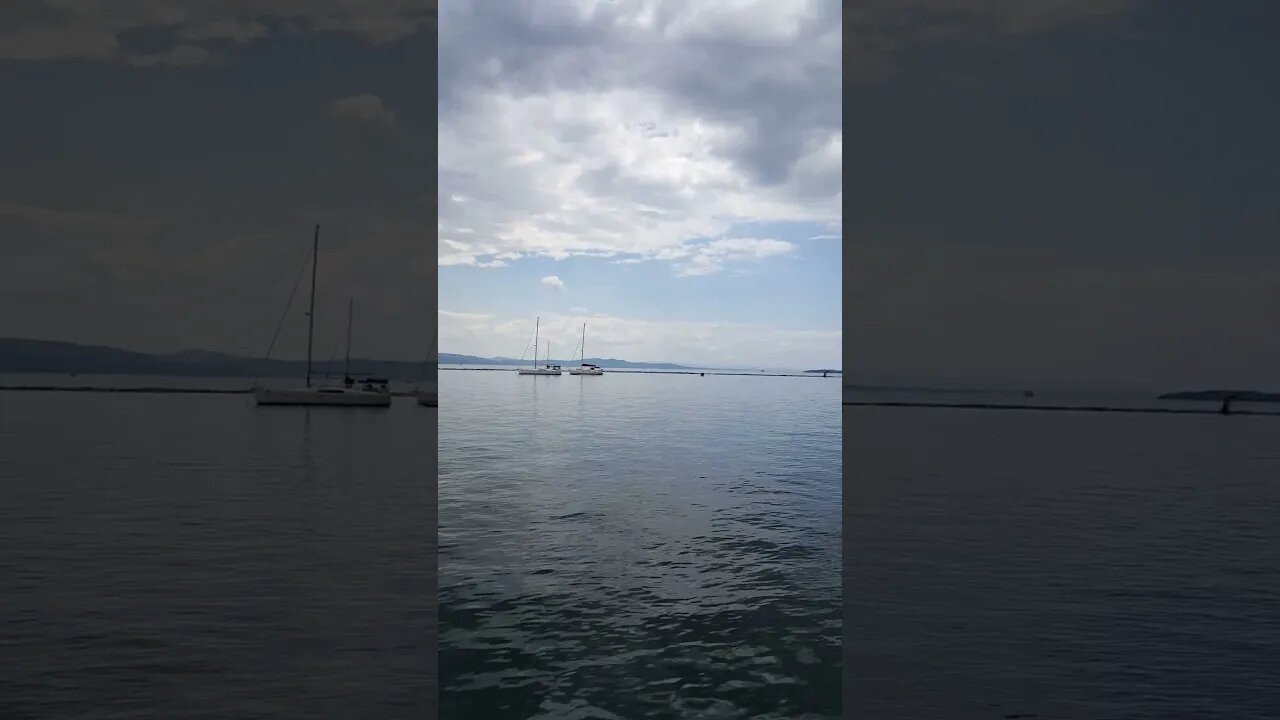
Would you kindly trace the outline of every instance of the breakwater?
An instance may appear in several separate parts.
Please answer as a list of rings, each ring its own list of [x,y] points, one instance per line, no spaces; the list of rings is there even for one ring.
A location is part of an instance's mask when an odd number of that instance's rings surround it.
[[[1149,414],[1206,415],[1221,415],[1221,409],[1199,408],[1173,408],[1084,405],[1068,405],[950,402],[894,401],[846,401],[842,402],[844,406],[951,409],[1022,411],[1071,412]],[[1280,416],[1280,411],[1267,411],[1232,409],[1228,415],[1271,416]]]

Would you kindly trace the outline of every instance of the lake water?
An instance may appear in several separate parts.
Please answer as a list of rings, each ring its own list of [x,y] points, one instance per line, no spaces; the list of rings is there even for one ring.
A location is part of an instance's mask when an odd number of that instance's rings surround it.
[[[1225,718],[1245,720],[1280,717],[1280,483],[1279,418],[845,407],[843,437],[848,447],[843,554],[849,602],[840,610],[838,379],[624,375],[536,378],[493,372],[440,372],[440,708],[445,718],[838,717],[843,614],[846,713],[862,718]],[[388,412],[255,407],[248,396],[0,392],[0,718],[423,717],[435,700],[435,473],[430,464],[438,412],[399,399]],[[1075,397],[1079,404],[1160,404],[1147,396]]]
[[[846,467],[844,553],[849,602],[845,605],[846,714],[861,718],[1001,718],[1014,716],[1070,719],[1209,718],[1238,720],[1280,718],[1280,418],[845,407],[844,438],[852,464]],[[1147,397],[1089,398],[1106,404],[1150,405]]]
[[[255,408],[250,396],[0,392],[0,718],[423,718],[435,702],[435,544],[435,411],[401,399],[389,410]],[[141,379],[139,385],[171,384],[174,379]]]
[[[442,371],[440,375],[439,593],[441,718],[638,718],[835,718],[840,716],[841,644],[839,381],[835,379],[626,374],[538,377],[496,372]]]

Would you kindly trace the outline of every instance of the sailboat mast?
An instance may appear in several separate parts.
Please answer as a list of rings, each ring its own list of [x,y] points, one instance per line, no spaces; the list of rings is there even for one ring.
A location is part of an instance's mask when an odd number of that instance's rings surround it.
[[[313,244],[313,262],[310,295],[310,302],[308,314],[309,319],[306,374],[306,387],[311,387],[314,328],[314,314],[318,257],[319,224],[315,225]]]
[[[539,348],[539,334],[540,316],[536,318],[535,325],[535,356],[533,360],[533,368],[536,369],[537,367],[537,352]]]
[[[344,372],[344,376],[349,377],[350,373],[351,344],[352,332],[353,311],[354,299],[349,297],[349,304],[347,330],[346,352]]]
[[[580,359],[581,363],[585,364],[585,334],[586,322],[584,322],[582,336],[582,340],[581,355]]]

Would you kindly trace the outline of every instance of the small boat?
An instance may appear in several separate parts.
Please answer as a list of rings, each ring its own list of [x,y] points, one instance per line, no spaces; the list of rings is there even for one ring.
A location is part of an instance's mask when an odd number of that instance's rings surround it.
[[[569,373],[572,375],[604,375],[603,369],[598,366],[593,364],[585,363],[585,333],[586,323],[584,322],[583,326],[580,353],[580,360],[582,361],[579,367],[574,368],[570,368]]]
[[[539,340],[540,317],[535,321],[534,358],[532,367],[528,368],[520,368],[517,374],[524,375],[550,375],[559,376],[563,374],[560,365],[550,363],[550,344],[548,341],[547,352],[547,362],[540,368],[537,363],[537,352]]]
[[[300,388],[272,388],[258,387],[254,389],[257,405],[326,406],[363,407],[389,407],[392,402],[387,380],[370,378],[362,381],[357,385],[350,377],[351,385],[324,385]]]
[[[316,224],[313,242],[311,289],[310,295],[307,360],[304,388],[273,388],[254,386],[255,402],[261,406],[324,406],[347,407],[390,407],[391,399],[388,380],[379,378],[368,378],[359,382],[350,375],[351,336],[354,300],[349,300],[347,331],[346,368],[342,384],[312,385],[316,275],[318,257],[319,224]]]
[[[429,369],[430,380],[421,381],[415,389],[416,403],[421,406],[438,407],[438,357],[435,353],[437,339],[433,339],[432,346],[427,359],[424,363],[424,369]]]

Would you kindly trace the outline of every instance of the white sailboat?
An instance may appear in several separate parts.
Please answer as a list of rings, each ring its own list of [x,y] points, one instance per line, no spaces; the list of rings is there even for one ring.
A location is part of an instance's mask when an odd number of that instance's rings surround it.
[[[517,374],[524,375],[553,375],[558,376],[563,374],[559,365],[554,365],[549,362],[550,356],[550,344],[548,341],[547,361],[543,367],[538,367],[537,360],[537,352],[539,344],[539,339],[538,335],[540,326],[540,317],[535,320],[535,329],[534,356],[532,368],[520,368]]]
[[[309,311],[308,341],[305,388],[269,388],[255,385],[254,392],[257,405],[328,406],[351,407],[389,407],[392,402],[387,380],[370,378],[358,382],[350,376],[351,331],[353,319],[354,300],[349,301],[347,332],[346,366],[343,383],[339,385],[328,384],[312,386],[312,378],[316,277],[318,254],[319,224],[316,224],[313,242],[312,272]]]
[[[569,369],[570,375],[603,375],[603,369],[598,366],[593,364],[585,363],[585,333],[586,323],[584,322],[582,331],[582,335],[580,355],[581,363],[579,367]]]

